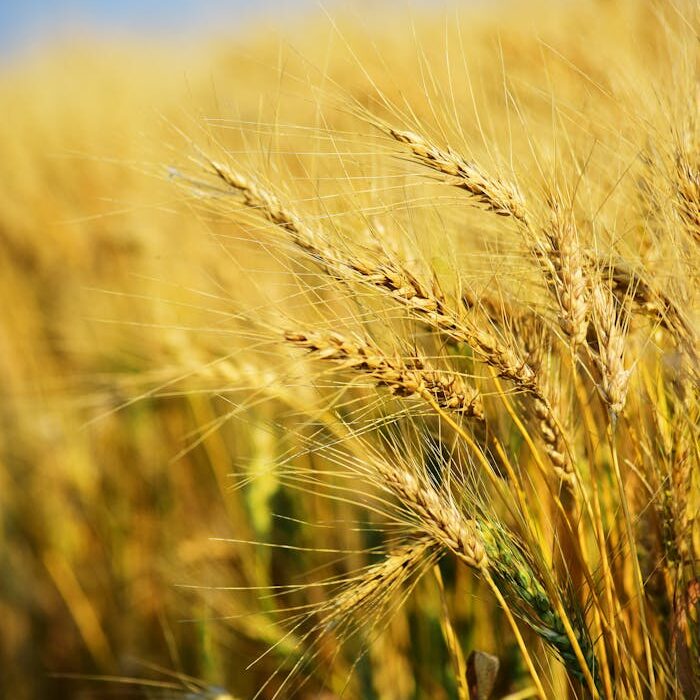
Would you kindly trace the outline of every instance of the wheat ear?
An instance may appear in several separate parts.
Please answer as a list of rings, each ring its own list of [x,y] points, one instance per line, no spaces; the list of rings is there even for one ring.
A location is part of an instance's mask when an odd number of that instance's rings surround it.
[[[589,322],[590,306],[587,277],[584,264],[585,258],[579,243],[574,219],[570,212],[564,212],[562,207],[554,198],[550,203],[551,215],[549,225],[543,232],[543,240],[535,246],[537,257],[545,272],[545,277],[559,307],[559,324],[575,349],[585,341]]]
[[[378,604],[403,583],[411,574],[430,560],[437,547],[434,539],[430,537],[422,537],[393,548],[382,561],[368,567],[348,581],[340,593],[324,605],[324,625],[330,624]]]
[[[599,390],[602,397],[608,406],[613,416],[618,415],[623,409],[626,401],[630,372],[625,367],[624,361],[626,333],[618,318],[621,311],[610,288],[599,281],[594,287],[592,294],[593,321],[597,337],[597,350],[595,360],[601,375]]]
[[[406,397],[415,395],[425,399],[432,405],[431,399],[442,409],[484,421],[483,405],[479,392],[468,386],[460,375],[447,371],[441,372],[433,369],[427,360],[419,355],[404,359],[399,356],[389,357],[367,340],[350,339],[336,332],[329,333],[289,331],[285,333],[286,341],[298,347],[306,348],[317,358],[335,363],[341,368],[347,368],[368,375],[380,386],[387,386],[395,395]]]
[[[450,147],[440,148],[422,136],[411,131],[396,129],[380,122],[375,122],[377,126],[399,143],[406,145],[416,161],[442,176],[445,182],[466,191],[488,210],[502,216],[511,216],[527,225],[528,220],[524,199],[515,185],[487,174],[475,163],[467,160]]]

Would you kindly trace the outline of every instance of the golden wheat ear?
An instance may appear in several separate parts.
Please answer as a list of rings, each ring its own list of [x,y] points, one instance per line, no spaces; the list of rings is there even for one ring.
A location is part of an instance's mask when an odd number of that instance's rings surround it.
[[[295,346],[306,349],[315,357],[321,360],[333,362],[341,369],[349,369],[369,377],[378,385],[388,387],[393,394],[404,397],[417,396],[448,411],[478,420],[484,421],[483,404],[479,392],[466,384],[462,376],[448,370],[440,371],[433,368],[429,362],[418,354],[405,358],[398,355],[388,356],[369,341],[349,338],[337,332],[332,333],[287,331],[284,336],[286,341]]]
[[[510,216],[527,226],[529,221],[524,198],[515,185],[504,180],[490,176],[475,163],[464,158],[450,147],[440,148],[425,137],[414,132],[391,127],[375,120],[375,125],[390,136],[397,142],[405,146],[415,161],[441,176],[446,183],[465,191],[489,211],[501,216]]]

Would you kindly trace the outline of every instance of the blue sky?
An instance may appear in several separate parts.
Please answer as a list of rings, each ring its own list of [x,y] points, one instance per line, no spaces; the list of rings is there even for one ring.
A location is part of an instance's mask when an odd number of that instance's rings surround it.
[[[186,36],[201,31],[223,29],[222,25],[234,30],[257,16],[266,15],[280,20],[289,13],[296,14],[317,4],[314,0],[0,0],[0,54],[14,53],[49,42],[53,39],[69,35],[72,31],[87,30],[110,34],[154,33],[164,35]]]
[[[470,4],[481,1],[487,3],[494,0],[0,0],[0,64],[19,57],[25,53],[76,35],[103,36],[146,35],[150,37],[186,41],[202,33],[208,33],[232,35],[257,18],[264,17],[279,27],[291,26],[286,22],[289,17],[298,17],[306,12],[340,6],[366,18],[377,5],[394,4],[403,12],[412,7],[429,7]]]

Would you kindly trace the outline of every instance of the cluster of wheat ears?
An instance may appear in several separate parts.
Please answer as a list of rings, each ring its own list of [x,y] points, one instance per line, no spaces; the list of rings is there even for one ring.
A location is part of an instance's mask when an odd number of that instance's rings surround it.
[[[396,102],[378,98],[374,109],[346,95],[340,109],[362,126],[368,154],[339,154],[348,167],[317,196],[295,196],[281,166],[254,169],[216,145],[192,147],[191,167],[170,170],[194,206],[213,213],[220,240],[247,240],[261,246],[292,279],[292,291],[266,309],[241,307],[227,317],[245,343],[246,365],[226,350],[199,370],[226,386],[247,381],[249,405],[267,397],[300,416],[294,451],[272,466],[282,486],[353,507],[350,512],[384,533],[381,558],[351,575],[323,582],[334,593],[287,613],[291,632],[306,651],[277,687],[280,698],[291,680],[324,656],[324,635],[374,631],[424,574],[440,577],[437,561],[452,555],[486,585],[482,593],[498,603],[530,676],[532,695],[556,697],[556,658],[564,669],[569,693],[577,697],[697,697],[700,692],[700,579],[698,575],[698,416],[697,271],[700,260],[700,143],[696,97],[686,97],[684,114],[678,102],[667,130],[640,115],[635,128],[646,131],[637,159],[613,182],[600,184],[618,197],[603,217],[583,193],[594,174],[573,147],[557,152],[555,168],[521,173],[516,166],[487,168]],[[379,220],[358,194],[354,211],[348,190],[363,166],[379,181],[384,166],[400,168],[405,189],[423,181],[429,196],[421,200],[402,192],[402,215]],[[463,647],[446,608],[443,626],[460,698],[488,697],[488,682],[469,675]],[[518,259],[518,279],[459,269],[464,258],[501,254],[478,234],[495,241],[502,233]],[[316,123],[310,131],[340,153],[346,136]],[[342,217],[330,203],[329,190],[348,204]],[[412,235],[428,243],[411,249]]]

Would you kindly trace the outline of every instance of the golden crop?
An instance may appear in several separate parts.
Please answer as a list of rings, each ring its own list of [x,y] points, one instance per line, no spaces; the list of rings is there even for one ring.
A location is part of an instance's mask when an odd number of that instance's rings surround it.
[[[115,693],[186,697],[287,698],[694,698],[700,696],[698,307],[700,247],[699,9],[694,1],[594,0],[578,3],[511,4],[439,14],[434,9],[310,21],[291,38],[258,36],[186,49],[142,44],[62,47],[5,70],[0,79],[5,126],[0,132],[0,383],[0,534],[0,695],[10,697],[94,697]]]

